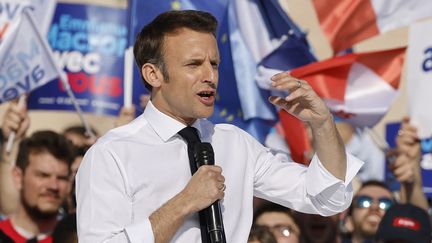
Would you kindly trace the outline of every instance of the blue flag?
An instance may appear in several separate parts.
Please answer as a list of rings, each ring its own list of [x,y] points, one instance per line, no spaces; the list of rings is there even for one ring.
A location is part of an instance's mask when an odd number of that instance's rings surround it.
[[[232,52],[230,37],[228,30],[228,21],[229,15],[226,15],[224,19],[220,23],[218,43],[220,53],[222,61],[219,67],[220,71],[220,80],[218,88],[218,94],[219,96],[216,102],[215,112],[210,119],[211,120],[216,123],[222,122],[235,124],[245,130],[256,138],[261,142],[264,143],[266,136],[271,128],[274,124],[274,120],[257,118],[253,118],[245,119],[243,110],[241,104],[241,99],[239,95],[238,82],[236,82],[236,75]],[[258,98],[264,96],[260,95],[254,97]]]
[[[270,77],[279,72],[286,71],[316,61],[316,59],[310,50],[304,34],[289,17],[281,7],[277,0],[254,0],[248,1],[234,0],[229,4],[230,12],[230,28],[232,45],[237,47],[233,49],[234,63],[236,70],[236,75],[240,93],[241,101],[246,118],[252,118],[257,117],[265,119],[278,119],[273,107],[269,107],[267,100],[270,91],[265,92],[259,89],[258,86],[267,90],[271,90]],[[257,98],[259,94],[265,96]]]

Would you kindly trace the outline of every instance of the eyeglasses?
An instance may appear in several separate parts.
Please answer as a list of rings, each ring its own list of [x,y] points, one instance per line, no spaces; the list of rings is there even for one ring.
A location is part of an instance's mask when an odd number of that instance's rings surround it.
[[[269,227],[273,233],[276,237],[289,237],[290,235],[294,235],[298,233],[290,226],[286,225],[274,225],[273,227]]]
[[[373,202],[376,201],[378,201],[378,207],[383,210],[385,211],[390,208],[393,204],[394,203],[393,199],[386,197],[382,197],[377,200],[369,196],[361,195],[355,197],[355,205],[360,208],[369,208],[371,207]]]

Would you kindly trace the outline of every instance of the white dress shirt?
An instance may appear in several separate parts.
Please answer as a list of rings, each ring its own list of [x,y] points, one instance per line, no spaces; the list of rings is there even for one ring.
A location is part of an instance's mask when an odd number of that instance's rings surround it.
[[[98,140],[86,154],[76,177],[78,230],[79,241],[84,243],[105,242],[155,242],[149,217],[152,213],[181,191],[189,181],[191,176],[186,142],[177,134],[185,125],[162,113],[150,101],[143,114],[127,125],[112,130]],[[336,178],[325,169],[316,155],[308,168],[297,163],[282,161],[246,132],[233,125],[225,124],[215,125],[204,119],[199,119],[193,125],[199,132],[202,142],[211,142],[215,153],[215,164],[222,167],[226,187],[225,196],[221,203],[226,238],[228,243],[238,243],[247,242],[253,215],[253,195],[260,197],[302,212],[329,215],[342,211],[348,207],[352,198],[352,189],[350,182],[363,163],[351,155],[347,155],[347,169],[345,182]],[[198,214],[192,214],[177,231],[171,241],[189,243],[201,242]]]

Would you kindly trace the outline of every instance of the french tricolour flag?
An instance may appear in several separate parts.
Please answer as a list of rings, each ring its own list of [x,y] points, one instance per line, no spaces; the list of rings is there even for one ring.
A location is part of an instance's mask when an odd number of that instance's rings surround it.
[[[353,53],[328,59],[297,68],[290,71],[291,75],[297,78],[306,80],[317,93],[326,103],[333,114],[354,125],[359,127],[374,126],[386,113],[388,109],[395,99],[398,93],[399,82],[405,53],[405,48],[399,48],[390,50],[364,53]],[[296,161],[308,164],[309,158],[308,153],[312,149],[304,123],[283,110],[280,110],[279,115],[283,130],[286,135],[286,140],[290,148],[292,158]]]
[[[336,115],[342,118],[356,126],[362,127],[375,125],[385,114],[397,96],[400,78],[405,52],[405,48],[398,48],[389,50],[363,53],[353,53],[342,56],[335,57],[322,61],[314,63],[292,70],[291,75],[297,78],[303,79],[307,81],[317,93],[321,97],[325,100],[331,111]]]
[[[242,105],[243,115],[245,119],[256,118],[256,117],[267,120],[276,120],[277,118],[274,108],[267,100],[269,94],[268,87],[264,87],[260,85],[261,80],[268,81],[273,73],[272,70],[281,70],[286,71],[316,61],[315,57],[310,52],[305,33],[303,33],[289,17],[282,8],[277,0],[234,0],[229,2],[228,7],[230,38],[231,49],[239,95]],[[259,87],[267,89],[265,90],[259,89]],[[271,69],[269,73],[267,69]]]
[[[342,51],[351,47],[356,43],[384,32],[408,25],[413,22],[419,19],[432,16],[432,1],[428,0],[393,0],[389,1],[377,0],[313,0],[313,4],[315,8],[322,30],[330,42],[335,53]]]

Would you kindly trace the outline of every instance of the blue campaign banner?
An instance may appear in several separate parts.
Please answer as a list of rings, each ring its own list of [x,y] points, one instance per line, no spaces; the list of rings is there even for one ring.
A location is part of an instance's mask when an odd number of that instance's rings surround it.
[[[421,170],[422,177],[423,181],[423,190],[428,198],[432,198],[432,158],[431,139],[423,139],[421,142],[422,153]],[[388,123],[386,126],[386,140],[391,148],[396,148],[396,136],[401,124],[399,123]],[[391,172],[388,167],[388,163],[386,163],[386,183],[390,186],[392,190],[399,190],[399,184],[396,180]]]
[[[121,8],[109,7],[87,4],[58,3],[47,38],[54,52],[55,57],[60,68],[66,71],[71,88],[84,112],[90,112],[98,114],[117,115],[123,102],[124,51],[128,44],[129,13],[127,8]],[[74,110],[74,106],[60,81],[56,80],[32,92],[29,99],[29,109],[58,110]]]

